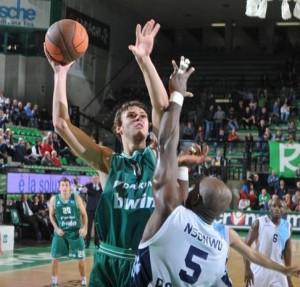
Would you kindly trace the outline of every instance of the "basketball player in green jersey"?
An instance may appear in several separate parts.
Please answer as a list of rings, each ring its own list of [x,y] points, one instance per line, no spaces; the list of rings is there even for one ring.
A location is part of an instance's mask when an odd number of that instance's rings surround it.
[[[56,130],[73,151],[100,172],[101,185],[103,186],[103,192],[96,213],[96,227],[102,242],[100,247],[95,256],[95,263],[90,278],[90,286],[104,286],[108,287],[129,286],[131,269],[134,261],[134,257],[146,223],[153,209],[152,184],[152,177],[156,163],[155,154],[146,144],[149,125],[148,116],[143,105],[137,101],[124,104],[116,115],[114,125],[115,131],[122,141],[123,147],[123,153],[117,154],[107,147],[99,146],[86,134],[71,123],[68,111],[68,106],[66,92],[66,86],[67,74],[71,64],[64,66],[55,64],[44,51],[54,71],[53,123]],[[160,27],[152,20],[147,22],[143,28],[138,24],[136,28],[136,44],[128,47],[133,53],[143,74],[150,97],[152,106],[152,119],[153,131],[157,132],[163,111],[168,105],[168,95],[150,57],[153,47],[155,37]]]
[[[87,215],[85,207],[80,196],[71,193],[70,182],[67,178],[62,178],[59,182],[59,187],[60,193],[52,197],[50,201],[49,213],[50,220],[54,228],[54,234],[51,247],[52,265],[52,287],[58,286],[58,266],[59,258],[67,256],[74,259],[78,259],[79,270],[81,277],[81,285],[82,287],[87,285],[86,281],[85,260],[85,249],[84,238],[87,232]]]

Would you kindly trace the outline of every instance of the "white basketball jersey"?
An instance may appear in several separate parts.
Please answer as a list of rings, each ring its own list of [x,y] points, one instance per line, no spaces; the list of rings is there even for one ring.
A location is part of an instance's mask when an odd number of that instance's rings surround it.
[[[266,215],[258,218],[259,222],[258,238],[256,242],[256,250],[260,253],[271,259],[275,262],[283,264],[283,252],[285,248],[287,240],[291,237],[291,227],[289,222],[285,219],[281,219],[279,225],[275,225],[271,220],[268,215]],[[254,273],[258,272],[261,269],[266,269],[262,267],[255,264],[251,264],[251,268]]]
[[[156,234],[149,240],[140,244],[137,257],[133,268],[132,277],[133,286],[140,287],[144,286],[148,287],[153,286],[173,287],[190,286],[204,287],[215,286],[223,277],[226,284],[225,265],[229,247],[229,239],[228,228],[221,224],[214,224],[210,225],[206,223],[192,211],[182,206],[178,206],[169,216]]]

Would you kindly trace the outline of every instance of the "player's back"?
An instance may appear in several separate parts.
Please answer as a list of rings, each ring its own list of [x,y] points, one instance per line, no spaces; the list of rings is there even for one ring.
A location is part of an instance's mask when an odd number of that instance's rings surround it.
[[[221,225],[216,226],[207,224],[198,216],[190,210],[180,205],[172,212],[156,234],[149,240],[140,244],[138,253],[132,274],[133,282],[133,286],[162,286],[166,287],[197,286],[209,287],[214,285],[224,274],[226,259],[228,252],[228,232],[225,226]]]

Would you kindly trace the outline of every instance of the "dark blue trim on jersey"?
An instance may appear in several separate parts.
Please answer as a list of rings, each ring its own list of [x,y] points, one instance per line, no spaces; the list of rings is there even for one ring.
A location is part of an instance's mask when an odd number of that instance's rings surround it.
[[[143,249],[139,249],[133,267],[131,277],[131,286],[134,287],[147,287],[149,283],[151,283],[153,278],[152,277],[152,271],[150,258],[150,254],[149,247],[147,247]]]

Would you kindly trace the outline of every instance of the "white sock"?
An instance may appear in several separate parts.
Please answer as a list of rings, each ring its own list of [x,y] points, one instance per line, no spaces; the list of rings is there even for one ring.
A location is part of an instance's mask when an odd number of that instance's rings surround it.
[[[52,282],[53,284],[57,284],[58,282],[58,277],[56,276],[52,276]]]
[[[81,283],[83,284],[87,284],[86,277],[84,277],[86,276],[82,277],[82,279]]]

